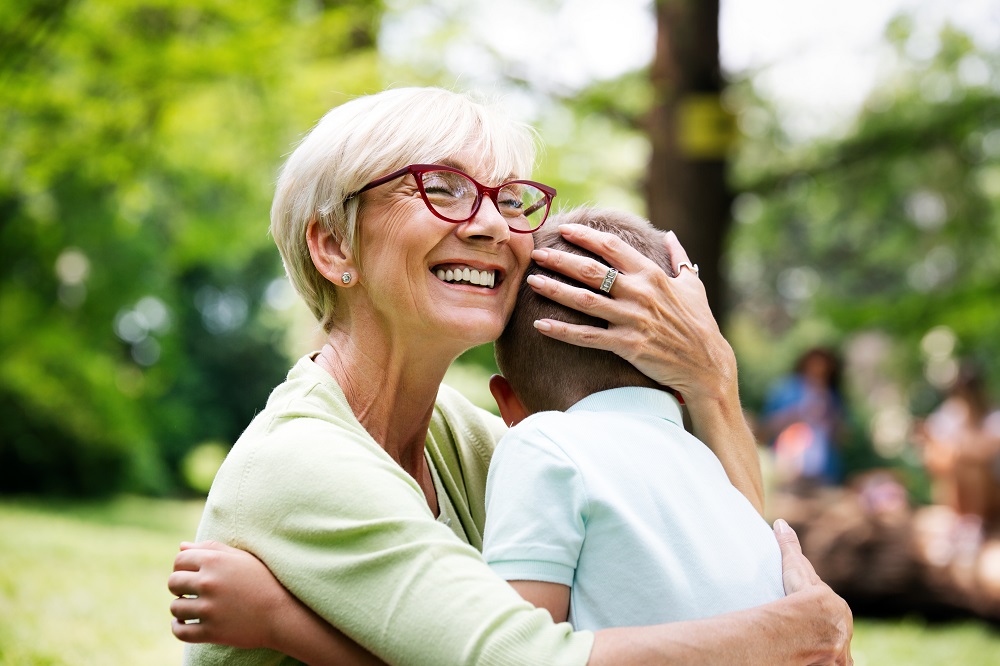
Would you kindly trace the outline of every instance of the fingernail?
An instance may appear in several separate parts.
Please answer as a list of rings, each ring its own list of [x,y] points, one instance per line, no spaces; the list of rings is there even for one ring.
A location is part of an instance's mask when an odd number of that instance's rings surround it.
[[[576,225],[572,224],[559,224],[558,228],[561,234],[565,236],[565,235],[572,234],[575,230]]]
[[[777,519],[774,523],[774,532],[779,535],[791,533],[792,530],[786,521],[782,519]]]
[[[537,330],[541,331],[546,332],[551,330],[551,324],[546,321],[541,320],[534,321],[534,326]]]
[[[535,288],[542,288],[545,283],[545,278],[541,276],[537,275],[531,275],[526,278],[527,283],[531,286]]]
[[[543,262],[547,260],[549,256],[548,250],[543,249],[539,249],[532,252],[531,257],[537,262]]]

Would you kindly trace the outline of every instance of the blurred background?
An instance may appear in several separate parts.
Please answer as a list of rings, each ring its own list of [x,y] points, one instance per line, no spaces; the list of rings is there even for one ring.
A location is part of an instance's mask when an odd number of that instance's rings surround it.
[[[721,0],[505,0],[319,0],[236,2],[225,0],[16,0],[0,5],[0,664],[178,663],[181,647],[170,635],[166,579],[178,541],[194,536],[203,496],[222,457],[296,358],[316,346],[318,329],[286,280],[266,227],[275,172],[296,141],[333,105],[392,86],[435,85],[501,96],[515,115],[537,127],[544,147],[534,178],[557,187],[560,208],[590,203],[629,209],[678,234],[700,269],[715,312],[738,356],[744,405],[759,434],[773,517],[789,518],[822,576],[851,601],[857,615],[856,664],[1000,664],[1000,401],[1000,7],[994,0]],[[483,346],[460,359],[447,379],[488,409],[492,350]]]

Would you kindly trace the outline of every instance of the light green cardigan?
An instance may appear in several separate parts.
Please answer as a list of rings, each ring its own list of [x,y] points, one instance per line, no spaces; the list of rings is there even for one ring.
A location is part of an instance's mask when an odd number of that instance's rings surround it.
[[[504,426],[499,419],[476,407],[446,385],[440,389],[425,448],[459,524],[451,527],[465,535],[468,545],[431,514],[419,485],[364,431],[332,377],[306,357],[297,363],[235,445],[218,474],[209,495],[197,538],[221,541],[256,554],[291,592],[337,628],[389,663],[421,665],[475,664],[479,665],[586,664],[594,637],[588,632],[573,632],[568,624],[554,625],[546,611],[534,609],[489,569],[480,556],[485,515],[485,485],[490,457]],[[297,662],[270,650],[240,650],[212,645],[188,646],[186,664],[281,664]]]

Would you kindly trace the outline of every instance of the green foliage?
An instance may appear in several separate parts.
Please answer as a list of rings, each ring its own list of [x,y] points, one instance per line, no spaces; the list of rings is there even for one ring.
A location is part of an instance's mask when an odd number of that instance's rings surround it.
[[[282,271],[266,232],[274,172],[287,147],[327,108],[378,81],[373,45],[381,8],[374,2],[256,2],[136,0],[58,2],[50,1],[8,3],[0,12],[0,124],[5,139],[0,143],[0,349],[0,492],[23,491],[94,494],[127,488],[161,493],[177,487],[180,462],[189,448],[207,439],[232,442],[288,367],[282,351],[283,323],[265,297]]]
[[[733,165],[733,182],[742,193],[733,207],[737,223],[729,245],[734,341],[746,372],[749,404],[758,404],[769,381],[790,367],[793,356],[812,344],[839,344],[850,360],[862,347],[874,350],[864,368],[854,367],[852,395],[857,415],[865,425],[897,420],[893,436],[884,433],[883,452],[903,467],[914,467],[903,449],[907,419],[926,412],[937,400],[957,357],[972,356],[983,362],[996,390],[1000,388],[1000,312],[995,305],[1000,289],[1000,62],[1000,54],[980,51],[970,38],[946,26],[934,57],[916,61],[906,50],[910,21],[903,16],[892,23],[887,36],[897,49],[898,66],[875,91],[847,135],[806,143],[793,141],[785,132],[778,111],[757,95],[750,80],[736,83],[728,93],[748,133]],[[955,340],[954,346],[935,353],[924,344],[929,332],[939,327]],[[873,424],[867,435],[880,443]]]

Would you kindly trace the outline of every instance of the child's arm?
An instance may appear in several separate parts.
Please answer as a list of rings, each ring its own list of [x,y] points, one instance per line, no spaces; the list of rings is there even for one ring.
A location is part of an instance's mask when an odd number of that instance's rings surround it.
[[[183,543],[168,582],[169,590],[179,597],[171,603],[172,631],[177,638],[188,643],[212,642],[250,649],[263,647],[279,651],[313,666],[331,665],[374,666],[384,663],[317,615],[296,598],[276,580],[266,566],[251,554],[216,542]]]
[[[561,584],[526,580],[514,580],[508,582],[524,599],[538,608],[543,608],[549,612],[553,620],[558,623],[567,621],[570,601],[570,587]]]

